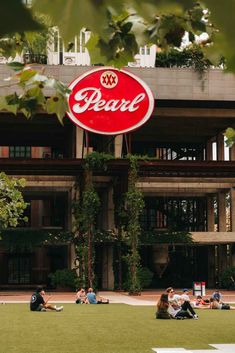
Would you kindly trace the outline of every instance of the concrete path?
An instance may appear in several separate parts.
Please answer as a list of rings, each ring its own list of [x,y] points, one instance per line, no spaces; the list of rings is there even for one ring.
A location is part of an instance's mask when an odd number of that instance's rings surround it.
[[[155,305],[158,300],[160,296],[164,291],[164,289],[160,290],[143,291],[140,296],[130,296],[127,292],[117,291],[118,292],[110,291],[102,291],[97,294],[109,299],[110,303],[121,303],[129,305]],[[29,302],[32,291],[0,291],[0,303],[27,303]],[[63,292],[49,291],[49,290],[45,293],[48,295],[52,295],[51,302],[58,303],[75,303],[75,292]],[[221,291],[223,295],[223,301],[229,303],[235,303],[235,291]],[[213,290],[207,290],[206,294],[206,298],[209,298],[213,292]],[[176,293],[180,293],[180,290],[176,290]]]
[[[209,346],[213,347],[215,349],[211,350],[187,350],[183,348],[153,348],[152,350],[157,353],[177,353],[181,352],[188,353],[234,353],[235,351],[235,344],[210,344]]]

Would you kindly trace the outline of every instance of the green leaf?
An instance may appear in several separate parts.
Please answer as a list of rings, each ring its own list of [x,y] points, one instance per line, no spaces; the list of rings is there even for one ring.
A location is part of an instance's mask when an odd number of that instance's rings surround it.
[[[131,29],[133,25],[133,23],[129,22],[125,23],[125,24],[121,26],[121,29],[122,33],[127,34]]]
[[[17,110],[19,105],[17,104],[8,104],[5,97],[0,97],[0,110],[6,110],[16,115],[17,114]]]
[[[65,113],[69,110],[67,101],[66,97],[65,97],[61,95],[57,95],[53,97],[48,98],[46,102],[46,109],[48,114],[56,114],[61,124],[63,124],[63,118],[65,117]]]
[[[232,147],[235,142],[235,129],[234,129],[230,127],[228,128],[227,128],[224,134],[226,138],[226,142],[225,140],[227,146],[230,147]]]
[[[26,91],[26,95],[29,97],[35,98],[38,104],[43,106],[46,101],[46,99],[42,92],[43,91],[39,88],[41,87],[35,86],[37,87],[34,87]]]
[[[91,58],[91,63],[94,64],[103,64],[107,62],[107,59],[104,54],[103,54],[99,45],[100,38],[98,34],[91,33],[91,35],[89,41],[88,41],[86,46],[89,51]]]
[[[215,41],[215,45],[219,52],[225,56],[227,65],[229,70],[235,71],[235,47],[234,24],[234,20],[232,15],[235,11],[235,1],[225,1],[221,6],[221,1],[217,0],[204,0],[205,3],[211,11],[211,18],[213,22],[219,29],[219,33],[214,37]]]
[[[13,94],[12,94],[5,96],[5,97],[7,104],[18,104],[19,102],[19,98],[17,94],[15,93]]]
[[[70,41],[74,36],[78,34],[83,27],[88,28],[99,33],[103,30],[103,23],[105,23],[106,13],[106,7],[102,6],[98,6],[94,1],[90,0],[82,1],[84,0],[68,0],[64,1],[58,0],[35,0],[33,8],[37,11],[42,13],[47,14],[51,17],[53,24],[58,26],[60,30],[61,35],[66,42]]]
[[[12,0],[8,1],[2,0],[1,3],[1,11],[0,32],[0,36],[3,36],[12,33],[30,30],[30,31],[34,31],[39,30],[43,27],[34,20],[31,11],[23,5],[22,1],[18,0]]]
[[[24,108],[21,108],[20,111],[28,120],[31,116],[31,112],[28,110]]]
[[[7,64],[11,69],[12,69],[17,72],[17,71],[21,71],[24,67],[26,65],[19,62],[12,62]]]
[[[20,79],[20,84],[21,84],[25,85],[31,78],[37,74],[37,71],[36,70],[28,69],[23,71],[22,71],[20,75],[18,76]]]
[[[227,128],[225,132],[225,136],[228,138],[234,138],[235,136],[235,130],[233,128],[229,127],[230,128]]]
[[[130,53],[126,51],[121,51],[123,52],[118,53],[118,55],[113,59],[108,62],[108,66],[109,65],[116,67],[120,69],[125,66],[127,66],[128,62],[132,62],[134,59],[133,55]]]

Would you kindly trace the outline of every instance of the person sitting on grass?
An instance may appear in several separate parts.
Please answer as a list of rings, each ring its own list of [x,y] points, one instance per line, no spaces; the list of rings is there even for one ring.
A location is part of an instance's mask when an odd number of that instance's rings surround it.
[[[85,290],[84,288],[80,288],[80,289],[76,294],[76,304],[88,304],[88,301]]]
[[[94,294],[93,288],[89,288],[87,294],[87,299],[89,304],[109,304],[109,299],[106,299],[101,297],[97,298],[95,292]]]
[[[216,300],[218,301],[216,302],[222,303],[222,295],[219,290],[220,289],[216,289],[214,293],[212,294],[212,298]]]
[[[219,303],[216,299],[212,297],[211,299],[210,297],[210,308],[212,309],[227,310],[235,310],[235,307],[225,303]]]
[[[58,307],[50,304],[48,304],[48,302],[51,297],[49,297],[46,301],[44,300],[45,292],[43,288],[44,287],[38,286],[36,289],[35,293],[32,294],[30,302],[30,310],[33,311],[46,311],[48,310],[61,311],[63,310],[63,306]]]
[[[157,304],[156,320],[157,319],[171,319],[171,317],[168,311],[169,307],[168,295],[164,293],[165,294],[162,294]]]
[[[177,318],[189,318],[198,319],[198,316],[193,309],[190,303],[188,293],[189,295],[189,293],[188,289],[184,289],[183,292],[184,293],[182,297],[180,296],[182,295],[177,295],[172,287],[170,287],[166,289],[166,293],[168,294],[169,305],[170,304],[168,311],[172,317]]]

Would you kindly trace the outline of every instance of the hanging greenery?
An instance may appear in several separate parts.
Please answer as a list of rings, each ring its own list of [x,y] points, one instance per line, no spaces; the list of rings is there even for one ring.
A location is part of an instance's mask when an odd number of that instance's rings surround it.
[[[183,49],[171,48],[167,51],[161,52],[156,53],[156,58],[155,67],[165,67],[172,68],[176,67],[185,68],[193,68],[198,74],[199,80],[201,80],[202,85],[202,89],[204,89],[205,81],[205,74],[207,70],[215,64],[210,61],[205,55],[204,51],[200,45],[195,44],[182,50]],[[216,65],[224,64],[222,57]]]
[[[76,256],[79,262],[79,274],[81,285],[85,286],[94,287],[94,283],[95,279],[94,270],[95,255],[94,244],[96,241],[96,235],[102,236],[102,232],[97,232],[96,225],[96,217],[100,209],[101,203],[97,192],[94,187],[92,176],[93,176],[93,171],[100,170],[106,170],[106,162],[112,158],[113,156],[103,153],[94,152],[87,155],[84,161],[84,166],[83,189],[80,198],[74,203],[73,208],[75,221],[74,226],[75,226],[74,241]]]
[[[100,207],[100,201],[97,193],[94,188],[92,184],[90,185],[85,185],[85,189],[81,197],[78,201],[74,203],[74,208],[75,226],[77,235],[75,239],[75,247],[76,255],[80,263],[80,274],[84,286],[87,285],[90,287],[93,287],[94,277],[94,259],[93,235],[95,224],[95,219]]]
[[[31,252],[37,247],[45,245],[51,245],[69,243],[72,239],[73,236],[71,232],[67,232],[55,230],[36,229],[28,228],[19,228],[11,229],[9,228],[1,231],[1,244],[7,251],[12,252],[17,252],[22,253],[27,252]]]
[[[143,194],[136,188],[136,184],[138,176],[138,157],[131,155],[127,157],[129,157],[130,165],[128,179],[128,190],[126,194],[124,199],[125,203],[125,210],[128,217],[125,240],[129,247],[129,253],[124,257],[128,265],[128,286],[129,294],[135,294],[139,293],[141,289],[140,282],[138,276],[138,270],[140,266],[140,257],[138,248],[139,246],[139,237],[141,233],[140,221],[139,218],[143,210],[144,206]]]
[[[171,230],[165,231],[158,231],[152,230],[154,231],[149,231],[141,232],[140,241],[141,245],[145,245],[149,244],[150,245],[159,243],[168,244],[178,244],[193,243],[192,235],[188,232],[176,231],[169,231]]]
[[[105,171],[107,168],[107,161],[108,161],[114,158],[113,155],[105,153],[101,153],[94,151],[86,156],[84,160],[84,168],[93,171],[98,170]]]
[[[213,65],[210,60],[206,58],[202,49],[199,45],[193,45],[182,49],[172,48],[167,51],[158,52],[156,55],[156,67],[166,67],[170,68],[172,67],[189,68],[193,68],[198,71],[202,71],[206,70]],[[218,65],[222,63],[219,61]]]

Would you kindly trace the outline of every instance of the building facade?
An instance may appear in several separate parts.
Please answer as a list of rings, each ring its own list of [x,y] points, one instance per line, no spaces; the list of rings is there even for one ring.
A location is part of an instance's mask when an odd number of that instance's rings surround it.
[[[62,127],[54,116],[47,116],[42,113],[28,121],[21,116],[4,112],[0,112],[0,169],[9,175],[24,177],[27,181],[24,196],[29,205],[27,211],[28,223],[22,225],[21,230],[34,232],[37,237],[37,230],[71,230],[73,226],[72,203],[82,176],[82,160],[88,151],[102,151],[109,146],[109,152],[113,153],[114,159],[109,161],[107,171],[94,173],[93,179],[102,202],[101,211],[98,218],[99,228],[112,231],[116,227],[113,195],[125,192],[128,168],[128,161],[122,158],[127,152],[157,158],[139,162],[139,174],[137,186],[144,194],[145,208],[141,220],[143,234],[166,232],[172,230],[192,234],[193,243],[151,242],[142,242],[140,246],[141,262],[142,266],[149,268],[154,274],[151,287],[159,287],[168,285],[181,286],[188,286],[194,281],[206,281],[208,287],[216,286],[224,269],[235,264],[235,146],[229,150],[225,147],[223,131],[228,127],[235,127],[235,77],[218,69],[212,69],[204,73],[203,81],[193,69],[178,69],[130,67],[126,69],[147,83],[155,96],[155,107],[151,118],[146,124],[137,130],[126,135],[119,135],[113,138],[89,133],[89,146],[84,147],[86,143],[83,130],[76,126],[66,117]],[[29,286],[38,283],[48,284],[48,274],[58,269],[74,267],[75,259],[73,248],[67,244],[50,244],[21,251],[8,249],[2,245],[0,249],[0,287]],[[111,242],[96,243],[96,272],[99,289],[113,289],[115,285],[115,245]],[[64,82],[69,83],[90,68],[78,66],[46,65],[46,73],[54,76]],[[0,80],[10,75],[10,70],[4,65],[0,65]],[[0,88],[0,95],[10,93],[11,89]],[[118,189],[114,181],[118,177],[121,182]]]

